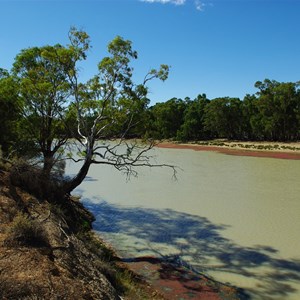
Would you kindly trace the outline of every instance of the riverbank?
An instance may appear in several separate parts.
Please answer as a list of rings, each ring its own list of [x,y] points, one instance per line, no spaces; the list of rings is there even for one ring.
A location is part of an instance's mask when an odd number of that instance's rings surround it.
[[[173,263],[155,258],[136,258],[129,262],[122,261],[109,246],[93,233],[91,226],[94,219],[93,215],[85,209],[78,199],[71,197],[52,204],[45,199],[39,199],[18,186],[14,185],[9,171],[0,167],[0,299],[7,299],[95,299],[134,300],[185,299],[239,299],[236,289],[211,280],[203,275],[195,274],[191,271]],[[144,276],[146,271],[152,276]]]
[[[10,172],[0,167],[0,299],[105,299],[109,300],[150,299],[162,300],[164,297],[139,276],[130,270],[115,254],[91,229],[91,224],[94,218],[77,199],[71,197],[63,200],[59,203],[51,203],[44,199],[39,199],[12,183]]]
[[[289,159],[300,160],[300,142],[294,143],[260,142],[231,141],[223,140],[213,140],[211,141],[202,141],[187,143],[181,143],[169,141],[164,141],[158,144],[157,147],[164,148],[185,149],[189,149],[197,151],[213,151],[229,155],[246,156],[261,157],[265,157],[281,159]]]

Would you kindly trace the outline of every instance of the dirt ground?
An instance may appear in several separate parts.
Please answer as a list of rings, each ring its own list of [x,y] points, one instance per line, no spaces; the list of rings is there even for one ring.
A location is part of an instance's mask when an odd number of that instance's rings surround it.
[[[147,279],[151,285],[159,291],[166,299],[171,300],[227,300],[242,299],[242,293],[238,294],[236,288],[235,288],[218,283],[208,278],[202,274],[197,274],[183,266],[179,266],[170,262],[166,262],[154,257],[140,257],[128,263],[130,269]]]
[[[158,144],[157,147],[164,148],[185,149],[189,149],[197,151],[213,151],[229,155],[261,157],[298,160],[300,159],[300,143],[292,143],[258,142],[253,142],[213,141],[208,142],[202,142],[185,144],[172,142],[163,142]]]

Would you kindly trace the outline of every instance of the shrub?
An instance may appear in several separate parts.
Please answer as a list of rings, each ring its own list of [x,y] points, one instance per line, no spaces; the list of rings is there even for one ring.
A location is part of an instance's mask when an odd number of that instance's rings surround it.
[[[2,170],[6,171],[9,170],[9,163],[3,156],[3,154],[2,149],[0,144],[0,171]]]
[[[33,220],[28,216],[22,213],[18,213],[12,222],[11,226],[9,230],[9,235],[5,242],[9,245],[14,245],[39,246],[44,246],[48,244],[47,238],[45,232],[40,224],[37,220]]]
[[[48,199],[51,202],[55,202],[58,200],[64,198],[60,187],[63,182],[61,178],[57,178],[53,177],[48,178],[45,176],[40,168],[32,166],[28,163],[23,161],[18,161],[11,170],[10,175],[10,179],[12,184],[21,188],[37,197],[40,200]]]

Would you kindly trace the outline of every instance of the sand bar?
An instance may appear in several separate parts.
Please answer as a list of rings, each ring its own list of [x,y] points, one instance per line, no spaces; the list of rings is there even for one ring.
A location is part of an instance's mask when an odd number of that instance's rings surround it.
[[[229,142],[217,141],[182,144],[180,143],[166,141],[168,142],[161,142],[156,146],[161,148],[182,149],[189,149],[197,151],[213,151],[229,155],[245,156],[260,157],[283,159],[300,160],[300,143],[285,143],[263,142]]]

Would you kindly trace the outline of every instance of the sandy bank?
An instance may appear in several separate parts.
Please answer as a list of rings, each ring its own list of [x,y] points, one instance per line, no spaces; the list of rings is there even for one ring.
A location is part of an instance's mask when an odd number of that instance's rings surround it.
[[[189,149],[197,151],[213,151],[225,154],[232,155],[243,156],[264,157],[281,159],[285,159],[300,160],[300,143],[286,143],[264,142],[244,142],[236,141],[238,142],[228,141],[210,141],[206,142],[202,142],[184,144],[173,142],[163,142],[158,144],[157,147],[163,148],[180,149]]]

